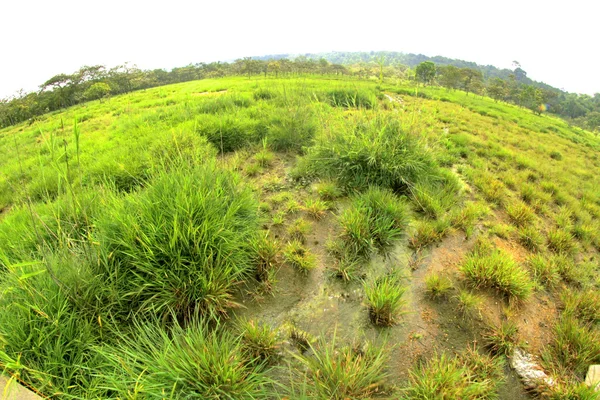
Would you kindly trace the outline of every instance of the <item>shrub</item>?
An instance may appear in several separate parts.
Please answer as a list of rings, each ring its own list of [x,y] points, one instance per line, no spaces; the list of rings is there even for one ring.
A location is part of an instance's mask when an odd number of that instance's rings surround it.
[[[365,292],[369,309],[369,315],[371,320],[375,325],[388,326],[395,324],[402,308],[404,307],[405,301],[403,298],[406,288],[401,285],[398,277],[391,275],[387,275],[370,283],[365,284]]]
[[[477,287],[486,287],[495,289],[510,299],[523,300],[530,295],[532,289],[532,285],[527,273],[523,270],[514,262],[510,256],[498,250],[497,250],[488,255],[482,255],[476,252],[468,257],[465,263],[461,266],[461,270],[469,281],[470,281]]]
[[[239,177],[233,173],[219,169],[210,163],[196,169],[174,171],[160,175],[147,190],[122,199],[117,197],[97,222],[98,236],[104,260],[99,267],[99,273],[105,282],[115,290],[131,311],[157,313],[173,310],[179,314],[188,315],[199,312],[215,316],[232,303],[232,289],[253,271],[251,240],[258,230],[258,203],[249,190],[239,185]]]

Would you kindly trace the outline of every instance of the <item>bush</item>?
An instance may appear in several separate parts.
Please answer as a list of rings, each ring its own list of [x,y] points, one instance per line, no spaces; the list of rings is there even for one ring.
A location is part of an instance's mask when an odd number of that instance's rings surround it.
[[[247,146],[253,143],[258,143],[262,138],[261,128],[258,122],[242,115],[235,115],[229,114],[227,115],[207,115],[197,120],[195,131],[206,138],[217,149],[222,152],[229,152],[237,150]]]
[[[236,174],[216,168],[212,163],[195,169],[174,171],[160,175],[145,191],[121,199],[117,198],[97,222],[98,236],[103,255],[99,271],[105,282],[125,300],[130,311],[160,313],[172,310],[184,316],[199,312],[214,316],[223,312],[231,302],[233,287],[253,271],[251,240],[258,230],[258,203],[248,189],[242,188]]]

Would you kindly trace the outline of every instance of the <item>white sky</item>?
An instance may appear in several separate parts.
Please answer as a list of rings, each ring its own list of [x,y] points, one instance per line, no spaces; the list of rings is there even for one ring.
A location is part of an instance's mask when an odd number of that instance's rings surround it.
[[[72,73],[81,66],[99,64],[113,66],[128,61],[142,68],[170,68],[203,61],[227,60],[247,56],[283,53],[386,50],[444,56],[509,68],[513,60],[518,60],[529,77],[572,92],[593,94],[600,91],[598,40],[600,36],[597,26],[600,13],[600,3],[594,0],[547,1],[529,0],[480,1],[460,0],[333,1],[321,0],[286,1],[244,0],[153,1],[113,0],[90,1],[48,0],[0,0],[0,97],[5,97],[20,89],[35,90],[38,85],[57,73]]]

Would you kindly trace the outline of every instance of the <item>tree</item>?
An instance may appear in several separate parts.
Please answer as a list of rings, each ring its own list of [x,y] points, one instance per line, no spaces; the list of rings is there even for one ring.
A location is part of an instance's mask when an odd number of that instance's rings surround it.
[[[416,71],[416,77],[418,81],[426,85],[432,82],[435,77],[436,73],[436,68],[434,63],[429,61],[425,61],[420,63],[416,68],[415,73]]]
[[[97,82],[92,85],[85,91],[83,95],[86,100],[92,100],[101,99],[108,96],[111,90],[109,85],[104,82]]]
[[[483,76],[481,71],[469,68],[461,68],[460,70],[462,89],[467,92],[467,94],[471,92],[476,93],[480,93],[483,88]]]
[[[489,84],[487,88],[487,92],[489,96],[497,101],[500,100],[505,100],[509,92],[508,83],[504,80],[500,78],[494,78]]]
[[[438,68],[439,81],[442,86],[449,89],[456,89],[460,87],[461,74],[459,68],[452,65],[448,65],[446,66],[442,66]]]

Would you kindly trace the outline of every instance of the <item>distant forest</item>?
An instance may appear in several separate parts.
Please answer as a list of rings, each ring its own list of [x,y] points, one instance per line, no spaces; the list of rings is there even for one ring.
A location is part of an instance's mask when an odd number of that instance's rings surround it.
[[[379,51],[375,52],[340,52],[294,55],[286,54],[244,58],[229,62],[199,63],[173,69],[169,71],[162,69],[142,70],[133,65],[126,64],[110,68],[100,65],[83,67],[71,74],[58,74],[40,85],[38,91],[28,93],[20,92],[11,97],[0,100],[0,128],[29,120],[32,124],[37,116],[86,101],[106,98],[110,96],[147,88],[187,81],[236,75],[275,77],[305,74],[338,75],[354,76],[366,79],[401,79],[424,85],[438,85],[453,90],[461,90],[478,95],[486,95],[500,101],[510,102],[530,109],[536,113],[549,112],[560,116],[575,125],[594,131],[600,131],[600,93],[593,96],[565,92],[542,82],[531,80],[517,62],[514,70],[500,69],[490,65],[482,66],[475,63],[438,56],[430,57],[418,54]]]

